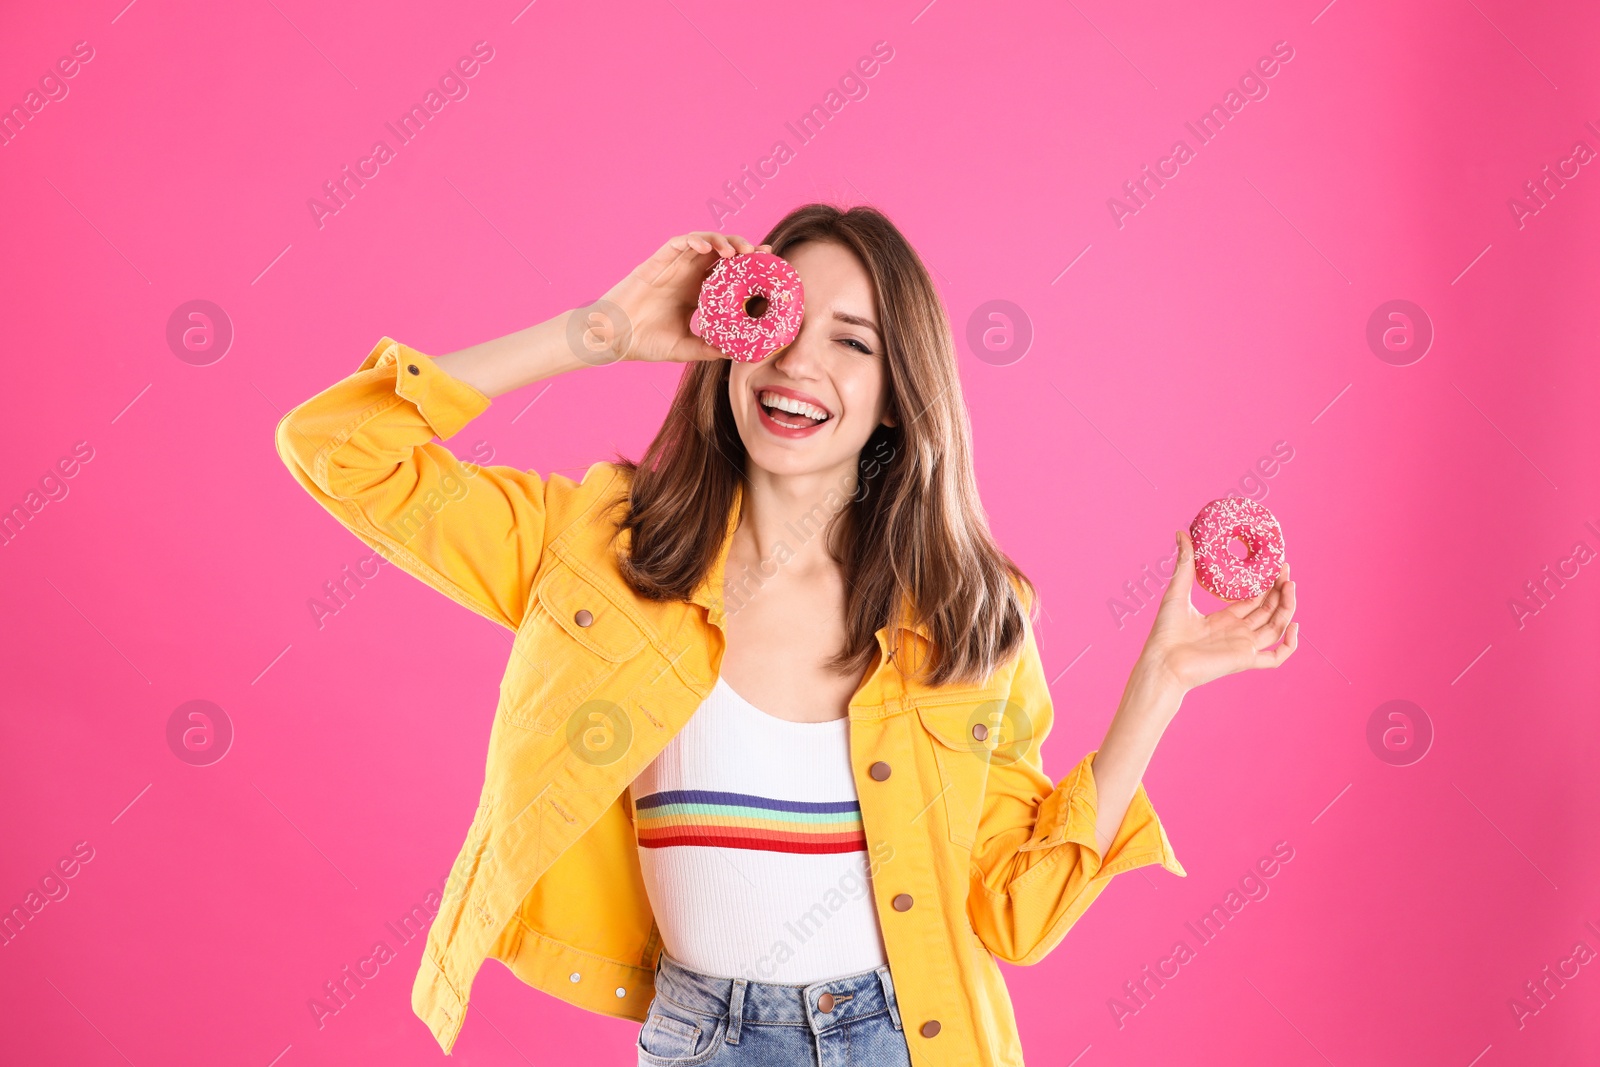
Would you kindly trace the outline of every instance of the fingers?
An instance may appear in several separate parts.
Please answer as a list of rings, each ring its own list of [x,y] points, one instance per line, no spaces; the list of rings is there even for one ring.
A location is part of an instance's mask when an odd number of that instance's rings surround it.
[[[695,235],[680,235],[670,239],[657,254],[639,268],[638,275],[651,287],[676,284],[684,270],[693,268],[682,267],[686,263],[692,263],[697,256],[707,251],[695,244]]]
[[[747,254],[758,250],[747,239],[739,235],[707,234],[720,253],[726,257],[738,254]],[[765,250],[770,251],[769,246],[761,246]]]
[[[691,251],[704,254],[710,251],[709,244],[701,233],[691,233],[674,236],[668,241],[664,249],[669,249],[675,252]]]
[[[675,243],[681,242],[684,247],[702,255],[714,254],[719,251],[716,241],[722,239],[720,234],[707,231],[696,231],[674,239]]]
[[[1293,616],[1296,605],[1296,584],[1291,580],[1285,578],[1283,584],[1283,591],[1278,603],[1266,625],[1266,629],[1275,634],[1281,634],[1288,625]]]
[[[726,354],[697,337],[689,335],[681,339],[674,345],[670,360],[678,362],[725,360],[729,358]]]
[[[737,235],[726,235],[712,231],[697,231],[672,237],[643,269],[647,281],[653,286],[676,284],[681,276],[679,268],[687,260],[696,264],[688,268],[703,276],[706,267],[694,258],[715,255],[722,259],[757,250],[747,239]]]
[[[1273,583],[1256,596],[1247,600],[1238,602],[1233,606],[1241,609],[1242,613],[1236,612],[1245,623],[1253,628],[1259,628],[1267,622],[1280,602],[1285,584],[1282,570]]]
[[[1230,602],[1227,606],[1226,610],[1237,618],[1244,620],[1253,626],[1258,624],[1251,618],[1261,612],[1268,599],[1276,590],[1276,582],[1255,596],[1237,601]]]
[[[1258,595],[1229,605],[1229,609],[1236,617],[1240,618],[1253,628],[1258,628],[1266,623],[1279,602],[1288,579],[1288,564],[1284,563],[1280,568],[1278,575],[1271,584]]]
[[[1181,599],[1188,602],[1194,581],[1194,558],[1192,541],[1186,531],[1178,530],[1176,534],[1178,549],[1178,557],[1173,575],[1162,599],[1164,603],[1168,601]]]
[[[1274,649],[1257,651],[1254,666],[1258,668],[1275,668],[1288,659],[1297,649],[1300,624],[1296,622],[1289,624],[1283,640]]]
[[[697,231],[674,239],[674,242],[681,241],[684,245],[702,254],[716,254],[725,258],[758,250],[745,238],[738,235],[727,235],[712,231]]]
[[[1271,592],[1271,596],[1258,611],[1245,620],[1255,627],[1256,641],[1259,648],[1269,647],[1280,639],[1294,614],[1296,606],[1296,584],[1284,575]]]
[[[711,231],[696,231],[671,238],[650,262],[650,284],[658,284],[686,258],[714,255],[723,258],[754,252],[771,252],[770,244],[754,246],[744,237],[737,235],[726,235]]]
[[[1275,604],[1275,596],[1278,589],[1276,583],[1255,596],[1239,601],[1231,602],[1226,610],[1253,628],[1259,627],[1266,620]]]

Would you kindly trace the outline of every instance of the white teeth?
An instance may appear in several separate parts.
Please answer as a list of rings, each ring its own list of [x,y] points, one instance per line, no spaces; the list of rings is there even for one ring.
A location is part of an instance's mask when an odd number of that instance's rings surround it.
[[[804,415],[819,421],[825,421],[829,416],[828,412],[818,407],[775,392],[762,391],[758,398],[763,405],[787,412]]]

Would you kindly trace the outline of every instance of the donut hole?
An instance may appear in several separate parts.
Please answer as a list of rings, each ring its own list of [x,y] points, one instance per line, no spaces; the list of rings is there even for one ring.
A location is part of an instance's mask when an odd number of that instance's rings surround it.
[[[745,300],[744,309],[747,315],[752,318],[760,318],[766,313],[770,306],[769,298],[762,294],[756,293],[751,295]]]
[[[1249,547],[1243,541],[1236,537],[1229,539],[1227,548],[1230,555],[1239,560],[1245,560],[1249,558],[1251,554]]]

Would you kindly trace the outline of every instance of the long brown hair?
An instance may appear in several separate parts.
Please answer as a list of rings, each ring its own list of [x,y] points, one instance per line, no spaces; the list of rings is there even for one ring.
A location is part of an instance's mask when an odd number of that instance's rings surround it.
[[[827,546],[846,578],[846,643],[827,665],[841,673],[863,674],[877,651],[876,630],[901,622],[920,622],[931,638],[932,663],[912,665],[934,687],[957,681],[980,684],[1021,649],[1025,612],[1037,610],[1035,588],[994,542],[979,498],[972,463],[970,429],[959,381],[952,330],[927,269],[900,231],[876,208],[808,204],[789,212],[762,240],[779,256],[805,241],[832,241],[853,251],[866,268],[878,297],[886,356],[888,407],[896,426],[878,426],[861,451],[858,489],[826,525]],[[621,572],[636,594],[652,600],[688,600],[716,561],[747,460],[728,397],[729,360],[687,363],[666,421],[638,463],[619,456],[617,464],[632,475],[626,514],[617,527],[630,532]],[[909,601],[914,619],[900,619],[901,604]],[[891,629],[891,655],[904,650]]]

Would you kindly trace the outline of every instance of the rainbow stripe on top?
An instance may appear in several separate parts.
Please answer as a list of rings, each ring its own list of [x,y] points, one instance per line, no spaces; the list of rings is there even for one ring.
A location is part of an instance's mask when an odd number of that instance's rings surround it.
[[[867,849],[858,801],[808,802],[774,799],[746,793],[697,789],[662,790],[636,799],[636,823],[639,846],[650,848],[696,845],[796,853],[843,853]]]

